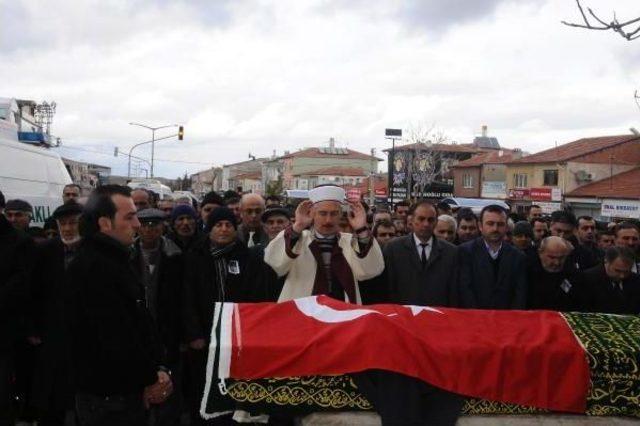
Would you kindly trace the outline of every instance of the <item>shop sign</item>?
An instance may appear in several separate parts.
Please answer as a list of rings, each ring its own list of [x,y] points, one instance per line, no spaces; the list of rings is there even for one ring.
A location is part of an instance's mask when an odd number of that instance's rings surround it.
[[[561,201],[562,197],[560,188],[554,187],[555,188],[546,187],[541,188],[531,188],[530,192],[530,196],[531,200],[542,201]]]
[[[506,183],[502,181],[485,181],[482,185],[481,197],[485,198],[502,199],[506,198]]]
[[[508,195],[510,199],[517,200],[521,200],[528,199],[530,194],[530,193],[529,189],[510,189]]]
[[[640,201],[606,199],[601,202],[601,215],[605,217],[612,217],[625,218],[640,219]]]
[[[555,211],[560,210],[562,210],[562,206],[561,203],[547,202],[541,202],[537,204],[541,207],[542,213],[545,214],[549,215]]]

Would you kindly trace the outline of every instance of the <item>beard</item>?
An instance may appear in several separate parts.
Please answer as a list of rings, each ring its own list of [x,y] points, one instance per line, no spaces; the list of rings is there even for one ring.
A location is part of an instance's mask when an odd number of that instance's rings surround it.
[[[65,236],[60,236],[62,242],[66,245],[72,245],[77,243],[81,240],[81,236],[80,235],[76,235],[76,236],[69,238],[63,237]]]

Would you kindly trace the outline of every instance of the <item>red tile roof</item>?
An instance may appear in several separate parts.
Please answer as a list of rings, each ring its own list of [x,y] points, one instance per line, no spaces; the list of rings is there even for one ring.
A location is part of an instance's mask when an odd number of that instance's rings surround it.
[[[616,136],[609,136],[580,139],[557,147],[549,149],[512,161],[510,164],[544,163],[565,161],[608,148],[627,142],[640,139],[640,137],[633,135],[620,135]]]
[[[628,171],[617,174],[610,177],[580,187],[566,194],[567,197],[587,197],[610,198],[640,199],[640,166]]]
[[[481,153],[469,159],[459,162],[452,167],[476,167],[481,166],[484,164],[504,164],[512,161],[518,158],[522,155],[521,151],[516,151],[505,149],[500,150],[494,150],[487,152]]]
[[[366,154],[346,148],[336,148],[336,153],[331,153],[328,148],[323,148],[313,147],[290,153],[283,156],[280,158],[324,158],[347,159],[356,159],[371,160],[372,156],[367,154]],[[383,160],[373,156],[378,162]],[[337,153],[341,151],[344,153]]]
[[[347,176],[366,176],[367,173],[361,168],[347,167],[336,166],[332,167],[297,173],[294,175],[308,175],[312,176],[317,175],[324,175]]]

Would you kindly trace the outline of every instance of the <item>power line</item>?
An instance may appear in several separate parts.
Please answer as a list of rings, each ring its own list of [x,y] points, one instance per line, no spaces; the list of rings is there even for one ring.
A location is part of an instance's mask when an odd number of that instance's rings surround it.
[[[103,151],[91,150],[84,148],[73,147],[65,146],[60,146],[56,148],[58,148],[85,152],[113,157],[113,153],[108,153]],[[181,160],[161,159],[155,158],[154,161],[168,162],[172,163],[191,164],[195,164],[206,165],[210,166],[214,164],[213,162],[208,162],[186,161]],[[126,154],[122,154],[123,156]]]

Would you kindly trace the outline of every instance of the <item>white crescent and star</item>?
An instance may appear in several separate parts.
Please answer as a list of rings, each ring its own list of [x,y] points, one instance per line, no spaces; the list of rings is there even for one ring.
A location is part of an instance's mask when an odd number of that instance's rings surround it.
[[[358,308],[347,310],[337,310],[325,305],[318,303],[317,296],[313,296],[294,300],[297,308],[305,315],[313,318],[319,321],[327,323],[335,323],[351,321],[366,315],[376,314],[379,315],[386,315],[376,310],[364,308]],[[443,314],[443,312],[433,308],[423,306],[407,305],[403,307],[409,308],[413,316],[416,316],[423,312],[431,312]],[[392,313],[385,316],[396,316],[398,313]]]

